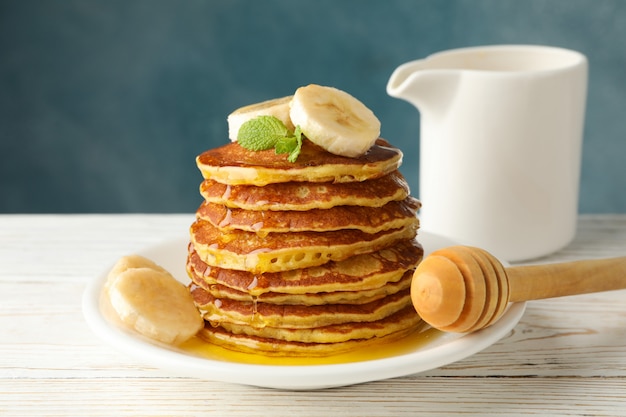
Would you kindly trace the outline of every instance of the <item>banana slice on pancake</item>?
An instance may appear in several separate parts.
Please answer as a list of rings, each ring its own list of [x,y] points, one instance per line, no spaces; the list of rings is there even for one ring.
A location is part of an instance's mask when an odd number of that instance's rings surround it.
[[[139,333],[154,340],[169,344],[177,345],[190,338],[203,328],[204,322],[194,303],[192,296],[184,285],[178,281],[167,271],[148,260],[143,260],[135,256],[130,259],[122,258],[113,269],[116,273],[109,275],[107,288],[110,303],[122,322]]]
[[[284,123],[287,128],[293,132],[294,126],[291,121],[290,116],[290,103],[292,96],[285,97],[269,100],[242,107],[231,113],[227,118],[229,139],[236,143],[240,127],[246,122],[259,116],[274,116]]]
[[[299,125],[304,135],[310,140],[333,154],[349,157],[357,157],[366,153],[374,143],[380,134],[381,123],[371,110],[360,101],[351,95],[336,88],[311,84],[297,89],[290,103],[290,119],[294,125]]]

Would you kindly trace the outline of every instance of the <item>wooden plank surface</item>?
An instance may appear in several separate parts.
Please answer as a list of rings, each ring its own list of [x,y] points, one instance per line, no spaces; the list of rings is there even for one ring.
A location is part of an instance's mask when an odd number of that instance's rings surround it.
[[[485,350],[460,362],[417,375],[333,389],[302,392],[264,389],[218,382],[179,377],[145,365],[114,350],[91,333],[81,315],[81,297],[86,284],[120,256],[159,242],[185,234],[193,215],[2,215],[0,219],[0,416],[181,416],[204,415],[237,416],[323,416],[506,415],[601,415],[626,416],[626,290],[530,302],[522,321],[502,340]],[[626,215],[581,216],[578,235],[572,244],[557,254],[534,262],[545,262],[626,255]]]

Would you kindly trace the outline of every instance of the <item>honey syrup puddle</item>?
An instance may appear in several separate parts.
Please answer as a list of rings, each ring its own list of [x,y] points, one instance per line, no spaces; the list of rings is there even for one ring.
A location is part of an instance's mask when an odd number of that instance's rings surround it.
[[[373,345],[339,354],[320,357],[277,357],[246,353],[229,350],[195,337],[178,346],[178,348],[189,354],[209,359],[247,364],[281,366],[300,366],[341,364],[373,360],[396,356],[412,352],[431,343],[444,333],[433,328],[428,328],[424,330],[419,329],[403,338],[394,342],[377,345]]]

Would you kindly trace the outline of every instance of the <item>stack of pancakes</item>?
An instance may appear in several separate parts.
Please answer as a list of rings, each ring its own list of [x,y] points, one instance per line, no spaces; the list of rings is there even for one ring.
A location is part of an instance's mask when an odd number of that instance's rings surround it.
[[[409,287],[413,271],[423,256],[422,246],[416,241],[419,202],[410,196],[407,183],[397,170],[401,163],[402,153],[380,138],[366,154],[358,158],[336,157],[306,139],[297,162],[291,163],[273,150],[254,152],[233,143],[207,151],[197,157],[197,164],[204,178],[200,188],[204,201],[198,209],[191,228],[187,270],[192,280],[189,289],[206,322],[199,336],[208,341],[236,351],[288,356],[317,356],[333,354],[378,342],[395,340],[415,330],[421,321],[411,303]]]

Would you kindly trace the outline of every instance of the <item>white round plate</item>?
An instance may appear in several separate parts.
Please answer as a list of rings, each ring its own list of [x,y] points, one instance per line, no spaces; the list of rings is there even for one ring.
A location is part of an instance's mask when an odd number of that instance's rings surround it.
[[[83,297],[83,314],[92,331],[111,346],[145,363],[171,372],[177,375],[271,388],[301,390],[328,388],[404,376],[434,369],[466,358],[490,346],[506,335],[520,321],[525,309],[525,303],[513,303],[497,323],[483,330],[468,334],[444,333],[408,352],[385,358],[346,363],[315,365],[261,365],[201,357],[185,351],[151,341],[114,323],[104,314],[101,304],[101,297],[108,269],[88,284]],[[189,282],[185,271],[188,237],[181,237],[137,252],[161,265],[179,279]],[[421,231],[418,239],[425,249],[425,254],[442,247],[456,244],[440,236]]]

